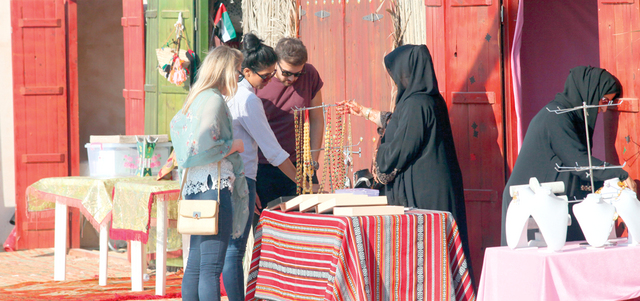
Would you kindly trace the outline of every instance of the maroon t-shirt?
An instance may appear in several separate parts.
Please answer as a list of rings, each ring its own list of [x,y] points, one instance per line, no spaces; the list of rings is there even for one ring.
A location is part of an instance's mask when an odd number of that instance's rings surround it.
[[[263,88],[256,91],[256,95],[262,99],[266,116],[270,126],[283,149],[289,153],[291,161],[296,163],[295,148],[295,126],[294,121],[293,108],[309,107],[311,101],[322,87],[323,83],[317,70],[310,64],[305,64],[304,68],[305,74],[301,76],[290,86],[286,87],[275,77]],[[259,164],[268,164],[269,163],[259,150]]]

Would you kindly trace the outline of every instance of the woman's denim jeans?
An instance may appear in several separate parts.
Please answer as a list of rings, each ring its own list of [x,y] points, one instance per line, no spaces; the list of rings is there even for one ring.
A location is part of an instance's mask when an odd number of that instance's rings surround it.
[[[220,277],[224,263],[228,245],[232,230],[232,213],[231,194],[228,188],[225,188],[220,191],[220,202],[218,218],[218,235],[191,235],[188,261],[183,278],[182,285],[182,300],[188,301],[193,300],[212,300],[216,301],[220,300]],[[207,190],[209,191],[194,194],[186,195],[185,199],[217,200],[218,194],[218,190]],[[211,178],[208,183],[211,184]]]
[[[242,236],[235,239],[230,239],[225,260],[223,272],[223,278],[225,290],[230,301],[241,300],[245,300],[244,274],[243,267],[243,257],[245,253],[248,238],[251,228],[256,196],[256,181],[246,177],[249,191],[249,215],[245,230]]]

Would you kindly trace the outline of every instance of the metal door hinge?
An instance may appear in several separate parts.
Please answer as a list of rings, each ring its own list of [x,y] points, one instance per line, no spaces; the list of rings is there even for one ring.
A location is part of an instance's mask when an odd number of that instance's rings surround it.
[[[374,22],[382,19],[383,17],[383,15],[382,14],[378,14],[372,13],[372,14],[364,16],[362,20]]]
[[[156,18],[158,13],[157,10],[147,10],[145,13],[145,17],[148,18]]]
[[[301,8],[301,5],[299,5],[299,20],[301,20],[302,16],[306,15],[306,11]]]
[[[500,8],[500,17],[501,23],[504,23],[504,8],[503,4]]]
[[[330,15],[330,13],[326,11],[323,10],[316,12],[314,15],[322,19],[325,18],[329,17]]]

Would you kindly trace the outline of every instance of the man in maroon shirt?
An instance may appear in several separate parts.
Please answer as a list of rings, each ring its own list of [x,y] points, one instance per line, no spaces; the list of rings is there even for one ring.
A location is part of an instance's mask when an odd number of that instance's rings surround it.
[[[307,49],[299,39],[291,38],[283,38],[278,43],[275,49],[279,59],[276,65],[276,75],[264,88],[256,91],[256,95],[262,99],[266,115],[270,126],[283,149],[289,153],[292,162],[296,162],[295,141],[294,108],[311,107],[322,105],[321,89],[324,83],[314,66],[307,63]],[[259,151],[259,162],[256,187],[262,208],[270,201],[282,196],[296,196],[296,184],[283,174],[278,168],[274,168]],[[322,109],[313,109],[309,111],[310,127],[310,146],[312,150],[322,148],[324,125]],[[320,152],[312,152],[312,159],[317,162]]]

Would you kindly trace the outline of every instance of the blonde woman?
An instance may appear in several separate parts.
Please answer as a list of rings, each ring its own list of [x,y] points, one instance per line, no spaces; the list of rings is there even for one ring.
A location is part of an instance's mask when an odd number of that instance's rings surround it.
[[[183,191],[185,199],[217,200],[219,195],[218,235],[191,235],[189,255],[182,283],[182,300],[220,300],[220,275],[222,271],[229,239],[239,237],[243,234],[249,212],[248,207],[248,192],[243,163],[239,154],[244,150],[242,140],[233,138],[231,115],[225,101],[236,95],[238,74],[243,58],[240,51],[224,46],[219,46],[208,53],[198,72],[196,81],[188,95],[183,108],[171,120],[171,135],[178,165],[182,169],[188,168]],[[218,188],[218,175],[221,180]]]

